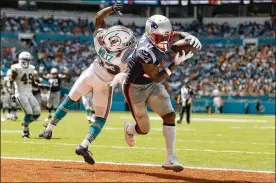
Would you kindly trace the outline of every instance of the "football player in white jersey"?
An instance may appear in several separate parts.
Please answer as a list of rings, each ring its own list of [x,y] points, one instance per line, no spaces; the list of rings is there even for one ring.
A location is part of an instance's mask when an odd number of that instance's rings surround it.
[[[19,54],[18,59],[19,63],[11,65],[11,71],[10,82],[14,82],[15,86],[15,96],[19,105],[25,113],[24,119],[22,124],[23,128],[23,132],[22,137],[25,138],[29,138],[30,133],[29,130],[29,125],[31,122],[39,117],[41,112],[39,104],[35,97],[33,96],[32,91],[32,85],[33,75],[35,68],[33,65],[30,65],[31,59],[32,58],[30,53],[25,51],[24,51]]]
[[[86,116],[89,123],[91,123],[95,121],[95,112],[93,108],[92,97],[93,99],[93,91],[91,91],[86,94],[82,96],[82,102],[86,112]]]
[[[4,105],[5,106],[8,108],[8,119],[10,119],[14,121],[17,120],[17,105],[15,95],[15,86],[14,82],[10,82],[9,78],[10,78],[12,74],[11,70],[10,68],[7,72],[7,76],[5,80],[4,85],[6,93],[7,93],[5,98]]]
[[[96,14],[95,19],[94,44],[98,56],[88,69],[82,72],[82,73],[73,86],[68,96],[61,104],[56,111],[53,118],[46,128],[39,136],[47,139],[51,139],[53,129],[62,118],[66,115],[69,110],[71,105],[79,100],[79,98],[93,89],[93,103],[95,111],[95,122],[89,127],[87,135],[80,145],[77,146],[76,150],[76,154],[82,156],[87,163],[91,164],[95,163],[91,153],[88,149],[88,147],[92,141],[96,138],[105,124],[110,110],[112,98],[112,88],[109,84],[113,79],[115,75],[125,70],[128,57],[133,52],[136,40],[135,36],[131,30],[122,26],[113,26],[107,29],[105,19],[107,16],[113,12],[120,12],[123,6],[119,3],[115,3],[113,6],[104,8]]]

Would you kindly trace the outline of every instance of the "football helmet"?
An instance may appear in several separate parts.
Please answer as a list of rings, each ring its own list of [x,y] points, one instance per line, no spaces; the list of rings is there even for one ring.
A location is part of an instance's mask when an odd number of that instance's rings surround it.
[[[53,77],[56,77],[58,74],[58,70],[56,68],[52,68],[50,72]]]
[[[38,74],[37,70],[34,70],[33,75],[35,77],[39,76],[38,75]]]
[[[157,48],[161,51],[163,52],[168,50],[171,47],[172,43],[173,35],[173,31],[172,26],[169,19],[166,17],[162,15],[153,15],[146,21],[145,30],[145,32],[147,36],[154,45]]]
[[[116,25],[117,26],[113,26],[108,29],[107,30],[103,36],[103,40],[108,51],[114,52],[122,50],[128,47],[130,47],[134,45],[136,41],[136,39],[132,30],[122,26]]]
[[[29,67],[31,60],[31,54],[28,52],[24,51],[20,53],[18,57],[18,60],[20,64],[22,67],[22,68],[27,69]]]

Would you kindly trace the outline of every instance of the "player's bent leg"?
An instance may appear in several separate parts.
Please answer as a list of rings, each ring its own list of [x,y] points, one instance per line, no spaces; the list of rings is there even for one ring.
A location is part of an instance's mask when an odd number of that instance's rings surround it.
[[[126,122],[124,125],[124,129],[125,139],[128,145],[130,146],[134,146],[136,142],[135,138],[135,134],[142,134],[144,135],[148,133],[150,129],[150,124],[148,114],[146,107],[146,101],[145,101],[147,97],[146,94],[146,90],[139,85],[133,85],[125,84],[123,90],[124,94],[133,117],[134,118],[136,123],[134,123]]]

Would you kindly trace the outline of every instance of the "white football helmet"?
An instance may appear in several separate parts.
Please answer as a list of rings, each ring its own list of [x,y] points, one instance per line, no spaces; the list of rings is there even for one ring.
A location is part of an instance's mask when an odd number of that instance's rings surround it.
[[[52,68],[50,72],[53,77],[56,77],[58,74],[58,70],[56,68]]]
[[[162,15],[153,15],[146,21],[145,30],[146,34],[152,43],[161,51],[167,51],[172,44],[173,35],[173,31],[172,26],[169,19],[166,17]]]
[[[34,70],[33,75],[34,76],[38,76],[38,74],[37,70]]]
[[[122,26],[116,25],[117,26],[113,26],[108,29],[103,36],[103,40],[107,49],[112,52],[114,52],[125,49],[126,48],[134,45],[136,41],[136,39],[132,30]]]
[[[31,57],[32,58],[30,53],[25,51],[24,51],[20,53],[18,57],[18,60],[20,64],[22,67],[22,68],[27,69],[29,66],[31,61]]]

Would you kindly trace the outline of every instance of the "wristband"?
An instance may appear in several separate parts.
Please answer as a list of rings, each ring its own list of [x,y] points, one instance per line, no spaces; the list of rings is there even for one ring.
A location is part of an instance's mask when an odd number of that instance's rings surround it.
[[[164,68],[166,72],[168,75],[169,76],[170,76],[172,72],[171,71],[167,66],[166,68]]]

